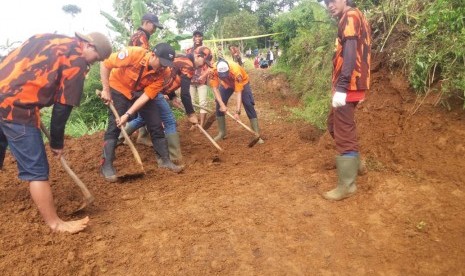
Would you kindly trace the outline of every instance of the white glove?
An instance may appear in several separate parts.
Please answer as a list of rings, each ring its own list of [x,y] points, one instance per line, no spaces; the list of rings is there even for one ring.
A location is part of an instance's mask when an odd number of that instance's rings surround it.
[[[333,96],[332,101],[332,106],[336,108],[337,107],[343,106],[346,105],[346,100],[347,94],[343,92],[337,92],[337,90]]]

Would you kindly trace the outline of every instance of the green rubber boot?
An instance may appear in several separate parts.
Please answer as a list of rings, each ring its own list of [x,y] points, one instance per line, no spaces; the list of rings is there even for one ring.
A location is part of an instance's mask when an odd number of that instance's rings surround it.
[[[258,119],[256,118],[252,118],[251,120],[250,118],[250,123],[252,128],[256,133],[260,134],[260,132],[258,124]],[[264,142],[264,140],[260,138],[257,143],[259,144],[263,144]]]
[[[133,127],[129,124],[126,124],[126,125],[124,129],[128,135],[130,137],[137,129]],[[128,143],[126,142],[124,137],[122,131],[121,131],[120,135],[119,135],[117,144],[118,146],[124,143],[125,144],[127,145]]]
[[[148,132],[145,126],[139,129],[139,132],[138,137],[136,141],[139,145],[140,144],[151,147],[152,145],[152,141]]]
[[[101,169],[101,173],[105,180],[109,182],[116,182],[117,180],[116,171],[114,167],[113,166],[113,162],[115,158],[115,150],[117,142],[116,140],[112,139],[104,141],[103,156]]]
[[[215,141],[223,140],[226,136],[226,127],[225,116],[218,116],[216,117],[218,124],[218,130],[219,132],[217,136],[215,137],[214,138]]]
[[[184,168],[183,166],[179,166],[175,164],[170,160],[168,147],[168,143],[166,138],[157,138],[153,139],[153,147],[155,150],[156,155],[158,155],[161,160],[161,163],[159,163],[159,168],[165,168],[172,171],[176,173],[180,173]]]
[[[182,156],[180,142],[179,134],[177,133],[172,133],[174,134],[169,134],[165,135],[168,143],[169,154],[171,161],[172,161],[177,164],[181,164],[179,163],[181,162],[183,157]]]
[[[359,156],[336,156],[336,163],[338,179],[338,183],[336,188],[324,194],[323,197],[328,200],[332,200],[337,201],[351,196],[355,193],[357,189],[356,184],[356,180],[358,172],[359,166]]]

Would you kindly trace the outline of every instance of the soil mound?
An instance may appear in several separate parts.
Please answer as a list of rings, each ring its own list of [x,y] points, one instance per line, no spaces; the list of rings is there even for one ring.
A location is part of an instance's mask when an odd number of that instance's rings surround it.
[[[286,107],[299,105],[283,76],[273,77],[267,71],[259,70],[250,73],[261,127],[266,138],[265,144],[248,149],[247,144],[253,137],[231,120],[227,121],[227,139],[219,143],[226,151],[220,155],[199,131],[190,131],[186,121],[179,121],[179,127],[186,170],[178,175],[157,168],[153,149],[137,144],[147,172],[143,178],[128,178],[117,184],[106,183],[98,173],[103,133],[66,140],[66,158],[77,175],[86,183],[96,199],[95,204],[79,214],[71,214],[80,204],[81,194],[57,161],[51,159],[51,182],[59,214],[66,219],[90,215],[91,224],[86,231],[73,235],[49,233],[30,198],[27,185],[17,180],[16,161],[8,154],[4,170],[0,174],[0,270],[5,274],[40,274],[104,275],[108,274],[199,275],[213,274],[264,275],[290,274],[309,275],[351,274],[430,275],[458,275],[464,273],[465,241],[463,156],[465,151],[464,113],[458,107],[449,112],[435,106],[435,98],[417,98],[409,91],[401,75],[392,74],[380,69],[373,76],[373,88],[367,100],[358,107],[357,118],[362,152],[370,172],[358,179],[359,190],[355,196],[341,202],[326,202],[320,195],[333,187],[336,181],[333,143],[328,135],[302,122],[289,120]],[[117,170],[122,173],[136,164],[127,146],[117,150]],[[216,134],[215,124],[208,132]]]

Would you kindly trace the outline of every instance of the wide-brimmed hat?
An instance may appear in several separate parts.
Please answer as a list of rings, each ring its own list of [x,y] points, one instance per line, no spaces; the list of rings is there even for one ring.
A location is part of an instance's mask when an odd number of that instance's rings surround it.
[[[109,57],[112,52],[112,48],[111,44],[109,40],[106,36],[101,33],[97,32],[93,32],[86,35],[76,32],[75,31],[75,36],[84,41],[85,41],[94,46],[99,56],[99,60],[102,61]]]
[[[160,62],[161,65],[167,67],[173,67],[174,63],[173,63],[175,56],[175,50],[167,43],[158,43],[153,49],[154,54],[159,58]]]

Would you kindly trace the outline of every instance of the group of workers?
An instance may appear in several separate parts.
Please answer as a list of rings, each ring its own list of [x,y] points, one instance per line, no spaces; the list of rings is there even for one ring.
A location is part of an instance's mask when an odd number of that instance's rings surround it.
[[[57,215],[49,182],[49,167],[40,128],[40,108],[53,106],[50,127],[51,138],[50,143],[51,152],[59,159],[63,153],[65,127],[73,107],[78,106],[83,92],[84,80],[91,64],[99,61],[102,86],[101,99],[106,104],[113,104],[120,118],[118,119],[109,111],[108,126],[104,136],[103,157],[100,172],[106,181],[113,182],[118,180],[117,173],[113,165],[115,158],[115,149],[120,139],[119,135],[123,126],[129,134],[139,129],[140,141],[153,147],[159,167],[178,173],[182,171],[180,144],[174,116],[167,101],[171,101],[175,107],[183,107],[190,123],[199,124],[192,102],[193,98],[198,94],[200,106],[207,107],[207,85],[212,87],[216,103],[216,113],[219,134],[214,139],[218,141],[226,137],[225,115],[229,98],[235,93],[234,117],[239,121],[243,104],[253,130],[259,134],[257,115],[248,76],[244,68],[235,62],[220,58],[214,63],[211,49],[203,45],[203,34],[199,31],[193,32],[194,45],[183,55],[177,55],[168,43],[158,43],[152,49],[149,45],[150,36],[158,29],[163,28],[156,15],[150,13],[143,16],[141,26],[130,39],[129,46],[114,53],[109,39],[101,33],[77,34],[73,37],[55,34],[34,35],[7,56],[0,64],[0,171],[2,170],[7,145],[16,160],[20,179],[29,182],[31,196],[48,226],[54,231],[75,233],[83,230],[88,225],[89,217],[73,221],[64,221]],[[329,12],[340,21],[334,59],[332,107],[328,120],[328,130],[336,141],[338,182],[337,187],[323,195],[328,200],[339,200],[352,195],[356,190],[356,177],[360,167],[359,152],[354,119],[355,108],[369,88],[371,39],[369,27],[365,18],[351,0],[325,0]],[[205,123],[206,111],[200,110],[200,125]],[[180,87],[180,100],[175,92]]]

